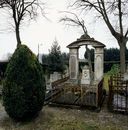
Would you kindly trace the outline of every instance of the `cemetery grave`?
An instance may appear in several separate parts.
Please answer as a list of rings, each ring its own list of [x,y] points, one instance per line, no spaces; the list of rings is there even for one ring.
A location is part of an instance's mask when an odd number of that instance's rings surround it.
[[[89,107],[96,108],[99,110],[98,108],[100,108],[106,96],[106,93],[103,87],[104,77],[103,67],[104,61],[104,49],[105,45],[104,44],[97,41],[92,38],[84,36],[72,43],[67,46],[68,47],[70,51],[69,66],[69,75],[64,78],[60,78],[60,77],[61,76],[56,73],[55,72],[52,76],[52,80],[51,87],[46,95],[46,100],[45,104],[59,105],[62,106],[70,106],[85,107],[83,108]],[[109,110],[128,113],[128,83],[127,74],[123,75],[119,74],[115,76],[111,76],[109,82],[109,89],[108,104]],[[95,49],[94,54],[94,71],[92,76],[90,73],[90,69],[88,64],[84,65],[82,68],[82,72],[79,71],[79,48],[85,45],[87,46],[90,45]],[[57,81],[57,77],[59,77],[58,79]]]
[[[49,95],[51,95],[49,104],[50,103],[68,105],[85,106],[89,106],[99,108],[101,105],[105,96],[104,94],[103,85],[103,61],[104,63],[103,56],[104,52],[103,52],[105,45],[97,41],[92,38],[84,36],[81,37],[81,38],[72,43],[67,46],[70,50],[69,67],[69,78],[66,78],[66,80],[62,79],[58,80],[57,82],[53,82],[51,91],[49,91],[48,95],[47,93],[48,97],[46,95],[46,100],[48,100]],[[93,75],[94,76],[90,75],[90,71],[88,65],[85,65],[82,69],[82,73],[79,72],[79,58],[78,60],[79,54],[79,48],[82,46],[87,46],[90,45],[95,49],[95,53],[94,70]],[[51,76],[54,77],[58,77],[56,76]]]

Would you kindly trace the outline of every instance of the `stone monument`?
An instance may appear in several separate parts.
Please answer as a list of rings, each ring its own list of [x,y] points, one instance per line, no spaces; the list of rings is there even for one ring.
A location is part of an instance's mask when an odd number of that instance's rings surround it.
[[[87,84],[85,85],[90,84],[91,80],[90,77],[89,66],[87,65],[85,65],[82,70],[82,74],[81,83],[82,85]]]
[[[95,39],[90,37],[88,34],[85,34],[83,35],[78,39],[67,46],[69,49],[69,75],[70,77],[69,82],[76,84],[79,84],[79,74],[80,76],[79,69],[79,49],[81,46],[85,46],[86,44],[86,46],[91,45],[94,49],[95,50],[94,53],[94,81],[100,81],[103,77],[103,72],[104,56],[104,49],[105,45],[104,44],[100,42],[95,40]],[[82,83],[86,84],[85,83],[89,84],[91,82],[91,78],[89,77],[85,77],[84,71],[88,68],[85,69],[84,67],[82,74],[83,76],[81,80],[81,84]],[[82,80],[84,79],[88,80],[86,81]],[[90,75],[91,74],[87,75],[90,76]],[[89,69],[87,72],[88,73]]]

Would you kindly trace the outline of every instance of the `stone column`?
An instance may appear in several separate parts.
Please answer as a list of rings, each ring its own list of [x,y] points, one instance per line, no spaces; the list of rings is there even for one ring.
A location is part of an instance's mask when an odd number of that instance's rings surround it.
[[[78,54],[78,48],[70,48],[70,52],[69,65],[69,70],[70,80],[75,83],[78,83],[79,67]]]
[[[100,80],[103,76],[103,72],[104,74],[103,70],[104,60],[104,48],[102,47],[98,48],[97,46],[95,49],[95,54],[94,67],[94,72],[95,76],[94,74],[95,78],[95,81]]]

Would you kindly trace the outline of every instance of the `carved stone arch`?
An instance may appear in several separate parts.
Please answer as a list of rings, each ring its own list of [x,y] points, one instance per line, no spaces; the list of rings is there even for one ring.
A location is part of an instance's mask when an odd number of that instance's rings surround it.
[[[78,83],[79,69],[79,58],[78,60],[79,54],[79,49],[81,46],[88,45],[92,45],[90,46],[94,47],[95,51],[94,72],[94,79],[96,80],[100,80],[103,76],[103,65],[104,57],[103,59],[104,55],[103,57],[104,52],[103,52],[105,45],[102,43],[98,41],[94,40],[94,38],[89,38],[87,39],[78,39],[67,46],[68,47],[70,51],[69,64],[69,72],[70,80],[74,82],[74,83]]]

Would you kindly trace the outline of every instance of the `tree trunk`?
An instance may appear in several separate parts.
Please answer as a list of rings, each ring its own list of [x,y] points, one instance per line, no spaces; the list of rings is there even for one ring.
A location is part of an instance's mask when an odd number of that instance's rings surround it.
[[[119,43],[118,41],[120,48],[120,70],[123,75],[126,70],[126,64],[125,61],[126,63],[125,59],[126,45],[126,43],[124,42],[120,43],[122,42]]]
[[[16,25],[16,29],[15,30],[17,43],[17,48],[20,44],[21,46],[21,42],[19,29],[19,25]]]

